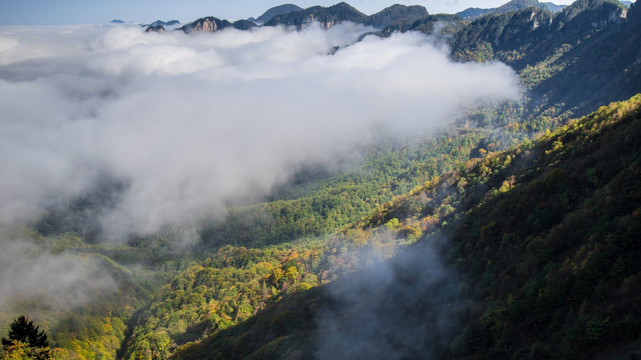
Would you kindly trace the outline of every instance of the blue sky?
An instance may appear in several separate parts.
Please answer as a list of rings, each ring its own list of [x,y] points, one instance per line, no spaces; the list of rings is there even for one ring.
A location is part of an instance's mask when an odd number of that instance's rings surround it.
[[[182,21],[195,19],[206,16],[213,16],[230,20],[252,17],[257,17],[271,7],[290,2],[305,8],[314,5],[330,6],[341,0],[300,0],[296,1],[280,0],[183,0],[179,1],[175,0],[0,0],[0,25],[44,25],[67,24],[93,24],[106,23],[113,19],[119,19],[135,22],[151,22],[158,19],[164,20],[177,19]],[[426,7],[431,14],[441,12],[452,13],[471,7],[489,8],[499,6],[509,0],[416,0],[412,1],[398,0],[351,0],[347,2],[366,14],[374,13],[396,3],[408,5],[418,4]],[[551,0],[558,4],[570,4],[572,0]]]

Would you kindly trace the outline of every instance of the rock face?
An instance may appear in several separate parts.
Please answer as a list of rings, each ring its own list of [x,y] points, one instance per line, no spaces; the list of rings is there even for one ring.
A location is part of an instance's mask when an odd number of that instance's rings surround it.
[[[179,29],[186,33],[190,33],[195,31],[214,32],[225,29],[230,27],[241,30],[247,30],[257,25],[247,20],[240,20],[233,23],[226,20],[221,20],[217,18],[211,16],[209,17],[202,18],[190,23],[185,25]]]
[[[190,33],[194,31],[214,32],[231,26],[230,22],[226,20],[221,20],[217,18],[209,16],[211,17],[202,18],[195,21],[180,28],[186,33]]]
[[[601,28],[609,24],[625,22],[628,11],[618,0],[577,0],[566,8],[554,19],[553,30],[565,33],[574,33],[579,29],[584,29],[591,25],[594,28]]]

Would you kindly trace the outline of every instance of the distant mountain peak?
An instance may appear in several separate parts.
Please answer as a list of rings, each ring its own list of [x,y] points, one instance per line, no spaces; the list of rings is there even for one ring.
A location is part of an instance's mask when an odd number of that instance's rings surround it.
[[[518,11],[533,7],[556,12],[560,11],[561,7],[552,3],[541,3],[537,0],[512,0],[499,7],[486,9],[476,8],[468,8],[456,14],[466,20],[471,20],[487,14],[502,14],[513,11]]]
[[[230,27],[241,30],[246,30],[256,26],[256,24],[250,21],[246,20],[239,20],[233,23],[232,23],[227,20],[222,20],[212,16],[201,18],[183,26],[178,29],[188,34],[195,31],[214,32],[225,29]]]
[[[180,24],[181,23],[177,20],[171,20],[166,22],[161,20],[157,20],[152,23],[148,24],[140,24],[141,27],[147,27],[146,32],[155,32],[166,31],[165,27],[172,27],[172,26]]]
[[[349,4],[345,2],[342,2],[338,3],[327,8],[330,9],[346,9],[355,11],[359,12],[361,12]]]
[[[299,30],[314,22],[319,22],[323,28],[328,28],[339,23],[346,21],[357,23],[364,23],[368,16],[364,14],[345,2],[342,2],[329,7],[315,6],[299,11],[276,16],[264,24],[270,26],[280,25],[291,26],[296,26]]]
[[[256,23],[261,24],[265,23],[269,21],[276,16],[288,14],[294,12],[298,12],[304,9],[294,4],[283,4],[269,9],[255,20]],[[247,19],[250,20],[252,19]]]
[[[546,9],[554,13],[556,13],[561,11],[567,6],[565,5],[558,5],[554,3],[550,2],[541,2],[541,5],[544,5]]]
[[[589,24],[594,28],[599,28],[611,23],[615,23],[625,21],[628,10],[619,0],[577,0],[565,8],[555,19],[556,28],[560,29],[570,22]],[[577,27],[577,24],[570,27],[573,28]]]
[[[417,20],[429,14],[425,8],[425,7],[417,5],[411,6],[396,4],[382,10],[379,12],[368,17],[366,24],[380,28],[384,28],[389,25],[401,19],[408,21]]]
[[[164,32],[165,30],[164,26],[160,25],[151,25],[146,28],[145,32]]]

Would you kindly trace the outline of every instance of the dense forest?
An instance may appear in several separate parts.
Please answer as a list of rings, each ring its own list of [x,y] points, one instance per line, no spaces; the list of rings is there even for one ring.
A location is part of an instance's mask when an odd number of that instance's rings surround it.
[[[377,267],[387,268],[393,278],[372,280],[372,264],[360,264],[365,268],[318,289],[290,294],[235,328],[225,329],[197,344],[180,348],[175,358],[269,358],[286,354],[319,355],[318,344],[332,332],[343,333],[358,342],[367,342],[373,349],[357,352],[331,353],[332,357],[347,358],[364,353],[375,358],[406,357],[465,358],[588,358],[594,355],[609,358],[637,356],[641,329],[638,322],[639,276],[638,218],[641,200],[636,189],[639,185],[639,135],[641,131],[641,96],[606,106],[531,143],[466,162],[461,168],[424,184],[380,207],[371,215],[342,231],[360,247],[384,247],[379,238],[385,234],[399,244],[401,239],[418,238]],[[365,321],[362,312],[382,323],[375,333],[354,329],[354,322]],[[444,255],[445,265],[434,260],[435,252]],[[329,330],[323,325],[329,315],[334,322]],[[444,312],[450,324],[442,324]],[[446,330],[433,334],[440,325]],[[450,282],[458,279],[458,290]]]
[[[3,340],[1,359],[325,359],[372,358],[499,359],[584,358],[633,359],[641,357],[641,275],[640,259],[641,165],[641,6],[627,7],[615,0],[578,0],[556,13],[537,3],[515,1],[475,19],[467,21],[456,15],[429,14],[421,8],[396,5],[370,17],[343,3],[328,8],[314,7],[273,16],[264,26],[286,25],[301,28],[311,16],[326,28],[345,20],[378,27],[381,38],[416,30],[447,46],[450,59],[461,63],[501,61],[513,68],[521,82],[521,99],[469,108],[433,133],[408,137],[394,136],[360,148],[358,162],[345,153],[344,166],[325,167],[316,163],[301,168],[288,180],[257,201],[229,203],[225,212],[197,224],[196,241],[187,247],[175,246],[188,230],[172,225],[152,235],[129,235],[124,243],[103,242],[107,230],[98,218],[117,202],[126,184],[110,178],[62,205],[51,206],[39,218],[4,235],[27,240],[31,246],[8,250],[45,262],[52,255],[64,257],[68,268],[88,273],[92,280],[72,294],[18,294],[0,304],[0,337],[10,332],[23,315],[46,336],[41,350],[23,340]]]

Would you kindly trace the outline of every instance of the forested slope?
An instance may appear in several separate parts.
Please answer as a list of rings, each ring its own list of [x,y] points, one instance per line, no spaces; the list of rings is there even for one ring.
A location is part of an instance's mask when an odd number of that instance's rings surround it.
[[[435,260],[421,248],[433,243],[447,259],[448,269],[460,275],[460,293],[449,290],[441,280],[424,288],[445,290],[448,295],[443,302],[431,303],[423,296],[400,302],[375,300],[389,307],[375,307],[382,314],[388,311],[405,319],[408,313],[426,322],[412,329],[421,330],[434,326],[434,307],[462,323],[449,343],[432,347],[433,355],[439,358],[580,358],[625,356],[639,350],[640,315],[638,307],[641,270],[637,261],[641,253],[638,242],[641,202],[639,177],[641,170],[641,94],[627,101],[613,104],[545,136],[536,142],[469,162],[458,171],[426,184],[384,206],[376,213],[345,232],[363,231],[365,238],[374,238],[382,231],[392,231],[402,236],[408,227],[418,225],[425,235],[407,251],[424,255],[424,261],[409,261],[418,268],[407,268],[408,255],[400,254],[388,264],[397,273],[403,269],[402,281],[388,283],[382,278],[354,289],[355,302],[337,302],[335,292],[327,287],[289,296],[239,326],[221,332],[178,353],[175,358],[195,359],[206,354],[212,358],[254,357],[260,358],[291,354],[303,357],[319,353],[324,333],[322,312],[318,311],[319,306],[329,307],[339,319],[359,319],[355,313],[363,303],[386,297],[395,298],[398,291],[424,277],[425,263]],[[405,354],[421,345],[409,341],[396,343],[395,354]],[[350,322],[342,321],[332,329],[339,332]],[[438,279],[457,280],[449,275]],[[367,274],[355,276],[367,279]],[[427,341],[419,336],[415,341]]]
[[[65,348],[65,357],[81,359],[106,358],[339,358],[366,352],[370,358],[542,358],[623,357],[639,353],[641,275],[639,266],[640,152],[639,95],[626,102],[613,104],[555,130],[575,114],[586,114],[607,103],[641,92],[641,5],[626,11],[614,0],[580,0],[555,15],[539,8],[489,15],[468,23],[452,15],[425,15],[413,8],[390,8],[380,14],[387,23],[401,10],[412,16],[392,22],[380,35],[390,35],[395,31],[437,32],[452,45],[452,57],[459,61],[504,61],[518,71],[524,86],[522,101],[467,110],[435,134],[408,139],[389,139],[366,149],[336,169],[305,167],[289,182],[252,203],[231,204],[226,214],[199,225],[197,243],[192,249],[176,248],[183,229],[170,228],[160,233],[126,238],[123,245],[100,243],[103,230],[96,218],[116,202],[123,185],[107,180],[89,193],[47,212],[19,235],[38,245],[28,259],[52,253],[65,255],[79,263],[96,263],[114,283],[110,293],[97,292],[99,300],[77,306],[20,298],[0,310],[2,330],[19,314],[27,314],[49,332],[53,347]],[[280,23],[301,26],[311,14],[331,25],[344,14],[362,22],[365,16],[344,3],[328,8],[317,7],[278,17]],[[348,347],[330,334],[339,334],[363,346]]]

